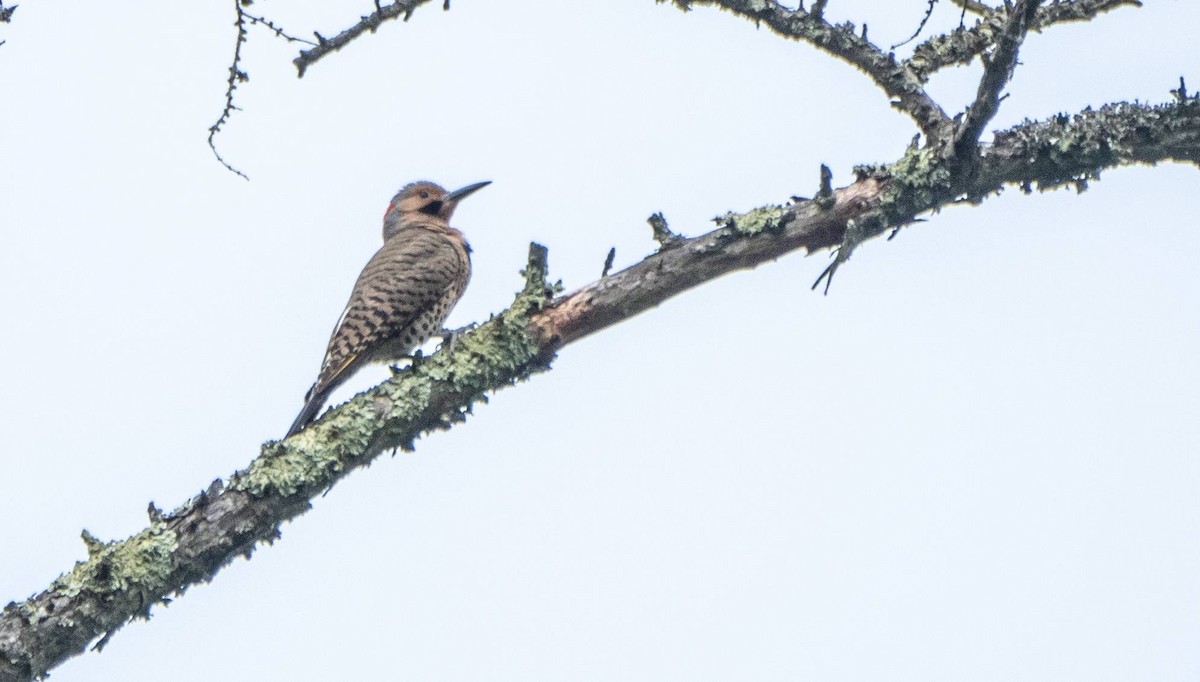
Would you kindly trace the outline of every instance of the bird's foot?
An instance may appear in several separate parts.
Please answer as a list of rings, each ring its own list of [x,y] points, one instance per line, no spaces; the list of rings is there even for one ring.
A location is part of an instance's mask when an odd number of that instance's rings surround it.
[[[401,361],[406,359],[410,362],[406,365],[400,363],[388,365],[390,369],[395,375],[409,369],[415,369],[420,365],[423,360],[423,354],[419,349],[414,351],[411,355],[400,358]]]
[[[455,330],[445,329],[440,330],[437,335],[442,337],[442,341],[439,345],[439,349],[446,349],[449,353],[453,353],[459,336],[474,329],[478,326],[476,323],[470,323]]]

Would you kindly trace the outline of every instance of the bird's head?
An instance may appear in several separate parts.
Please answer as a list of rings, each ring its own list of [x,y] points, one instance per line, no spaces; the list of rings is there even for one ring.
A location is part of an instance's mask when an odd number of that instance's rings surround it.
[[[439,185],[428,181],[418,181],[406,185],[394,196],[385,214],[383,234],[385,241],[407,224],[435,222],[448,223],[459,201],[492,182],[486,181],[472,184],[449,192]]]

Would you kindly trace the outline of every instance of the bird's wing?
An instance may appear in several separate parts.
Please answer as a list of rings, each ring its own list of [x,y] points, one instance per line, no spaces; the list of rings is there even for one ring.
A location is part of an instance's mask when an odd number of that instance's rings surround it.
[[[314,396],[341,383],[362,365],[369,361],[381,345],[404,334],[417,319],[436,305],[462,276],[463,266],[461,257],[443,236],[419,234],[407,239],[390,239],[371,259],[360,274],[349,300],[331,336],[320,374],[311,392]]]

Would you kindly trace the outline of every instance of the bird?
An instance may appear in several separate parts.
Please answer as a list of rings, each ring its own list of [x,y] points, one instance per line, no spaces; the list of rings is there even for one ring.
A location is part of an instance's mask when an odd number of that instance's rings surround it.
[[[348,301],[333,330],[317,379],[305,396],[305,404],[284,438],[293,436],[313,421],[331,392],[367,363],[392,361],[405,357],[442,329],[442,324],[464,292],[471,275],[470,247],[463,233],[448,223],[460,201],[492,182],[482,181],[449,192],[436,183],[422,180],[405,185],[392,199],[383,217],[383,245],[361,271]]]

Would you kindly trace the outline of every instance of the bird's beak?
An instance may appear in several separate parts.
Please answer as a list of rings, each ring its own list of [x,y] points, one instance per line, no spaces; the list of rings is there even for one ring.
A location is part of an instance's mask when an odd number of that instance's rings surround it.
[[[448,193],[443,197],[442,201],[447,204],[454,204],[480,189],[490,184],[492,181],[483,181],[466,186]]]

